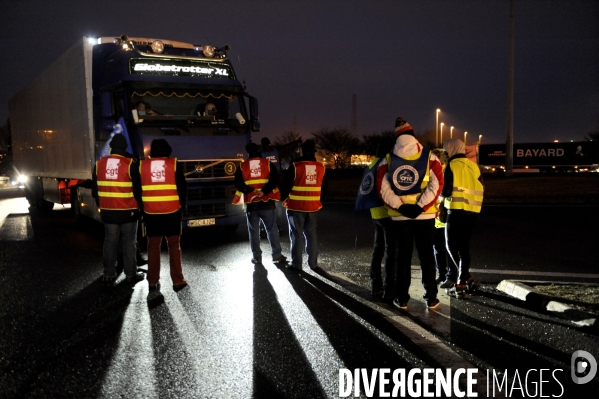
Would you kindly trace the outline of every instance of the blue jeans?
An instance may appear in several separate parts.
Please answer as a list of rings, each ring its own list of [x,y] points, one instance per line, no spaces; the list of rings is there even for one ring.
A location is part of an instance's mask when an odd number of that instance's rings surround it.
[[[121,224],[111,224],[105,223],[105,235],[103,249],[103,255],[104,277],[108,278],[116,276],[116,270],[115,268],[118,256],[119,246],[121,246],[123,257],[123,261],[124,271],[127,277],[132,277],[137,272],[136,259],[136,245],[137,221]]]
[[[318,255],[317,228],[317,212],[303,212],[287,210],[287,214],[290,228],[291,256],[291,262],[294,267],[301,269],[303,264],[303,258],[304,246],[306,251],[308,260],[308,266],[312,269],[318,267],[317,261]]]
[[[248,231],[250,239],[250,247],[254,258],[260,260],[262,257],[262,251],[260,247],[260,220],[264,224],[266,233],[271,246],[273,260],[280,257],[282,253],[278,228],[276,223],[275,214],[275,209],[269,210],[259,210],[246,213],[248,227]]]

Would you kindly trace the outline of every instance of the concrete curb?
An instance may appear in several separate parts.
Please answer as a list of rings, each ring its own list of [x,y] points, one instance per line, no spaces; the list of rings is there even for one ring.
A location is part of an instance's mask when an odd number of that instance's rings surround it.
[[[526,302],[532,306],[534,310],[548,312],[553,315],[569,320],[575,325],[581,327],[594,327],[599,326],[597,322],[597,315],[585,312],[560,301],[558,298],[548,295],[528,285],[516,280],[503,280],[497,285],[497,289],[509,295]]]

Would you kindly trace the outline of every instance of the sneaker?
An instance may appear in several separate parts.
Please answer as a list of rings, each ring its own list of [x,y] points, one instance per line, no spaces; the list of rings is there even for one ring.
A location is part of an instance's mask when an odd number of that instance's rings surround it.
[[[296,267],[295,265],[291,264],[287,264],[285,268],[289,270],[302,271],[302,268],[300,267]]]
[[[440,305],[440,301],[436,298],[432,300],[427,300],[426,302],[428,310],[429,309],[435,309],[439,307]]]
[[[465,296],[465,286],[463,285],[454,284],[452,287],[445,290],[446,294],[450,296],[454,297],[458,299],[466,297]]]
[[[464,285],[467,292],[471,293],[478,290],[480,286],[480,283],[475,281],[471,278],[469,278]]]
[[[439,284],[445,281],[445,278],[441,276],[440,276],[436,278],[436,284]]]
[[[262,259],[259,257],[253,257],[251,260],[252,263],[256,265],[261,264],[262,264]]]
[[[279,257],[273,258],[273,263],[284,263],[288,260],[287,259],[285,256],[281,255]]]
[[[176,293],[177,292],[188,286],[188,284],[186,280],[183,280],[183,282],[181,284],[173,285],[173,289]]]
[[[397,298],[396,297],[393,301],[393,306],[401,310],[407,310],[407,307],[408,301],[401,301]]]
[[[144,280],[145,276],[143,273],[137,272],[135,274],[131,276],[126,278],[127,283],[136,283],[140,281]]]
[[[455,285],[455,281],[448,279],[439,285],[439,288],[448,289],[454,286]]]
[[[310,270],[314,271],[313,272],[322,276],[326,276],[326,274],[325,270],[318,266]]]

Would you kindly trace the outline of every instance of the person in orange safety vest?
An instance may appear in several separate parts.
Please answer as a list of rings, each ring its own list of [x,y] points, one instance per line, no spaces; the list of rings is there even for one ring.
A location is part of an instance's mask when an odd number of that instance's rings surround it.
[[[143,273],[137,272],[136,255],[136,241],[137,225],[140,215],[138,201],[134,192],[139,185],[139,176],[138,163],[126,154],[127,142],[123,134],[116,134],[110,141],[110,154],[99,159],[96,163],[92,180],[92,193],[100,210],[100,214],[105,228],[105,237],[103,247],[104,284],[111,286],[117,278],[116,271],[116,265],[120,246],[122,250],[123,266],[127,281],[131,283],[135,283],[144,279]]]
[[[262,251],[260,247],[260,222],[262,222],[271,246],[273,263],[282,263],[286,261],[286,257],[282,255],[279,233],[275,217],[276,201],[280,201],[280,193],[278,187],[279,176],[278,171],[269,160],[261,158],[257,144],[251,142],[245,146],[249,156],[248,160],[243,162],[235,174],[235,185],[237,192],[233,200],[233,204],[245,204],[250,246],[253,255],[251,262],[257,265],[262,264]]]
[[[160,288],[159,280],[160,274],[160,249],[163,237],[167,238],[170,265],[170,274],[175,292],[189,285],[182,273],[180,238],[182,230],[182,212],[186,205],[187,185],[182,167],[178,163],[176,158],[171,158],[172,148],[165,139],[156,139],[151,142],[150,158],[140,161],[140,167],[143,217],[148,239],[148,273],[147,278],[152,297],[152,292]]]
[[[306,140],[302,145],[302,156],[293,161],[283,180],[282,186],[286,196],[283,206],[287,209],[288,222],[290,227],[291,255],[291,262],[288,269],[302,270],[304,245],[307,253],[308,267],[320,274],[324,271],[318,266],[317,217],[317,211],[323,207],[320,198],[325,169],[322,163],[315,161],[316,146],[314,140]]]

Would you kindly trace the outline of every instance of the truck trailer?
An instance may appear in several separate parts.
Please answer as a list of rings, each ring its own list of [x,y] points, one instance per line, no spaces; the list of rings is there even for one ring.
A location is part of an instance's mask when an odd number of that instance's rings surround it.
[[[513,164],[514,172],[538,172],[542,173],[561,172],[578,172],[597,171],[599,164],[599,143],[591,141],[584,141],[580,142],[572,142],[524,143],[513,143]],[[490,173],[503,171],[505,167],[505,144],[481,144],[478,148],[481,171]]]
[[[235,172],[243,160],[245,145],[251,141],[251,133],[260,130],[257,100],[246,92],[245,84],[240,82],[227,55],[228,45],[220,48],[160,39],[121,36],[117,37],[82,38],[38,76],[30,85],[11,99],[9,105],[15,168],[27,179],[25,193],[31,207],[50,211],[55,204],[70,204],[76,217],[86,216],[100,221],[99,212],[91,193],[92,172],[97,159],[107,151],[109,141],[114,134],[124,134],[129,144],[128,151],[137,159],[146,159],[153,139],[162,138],[167,140],[173,149],[173,154],[183,165],[189,188],[187,206],[183,213],[183,227],[222,225],[234,229],[245,220],[242,208],[232,205]]]

